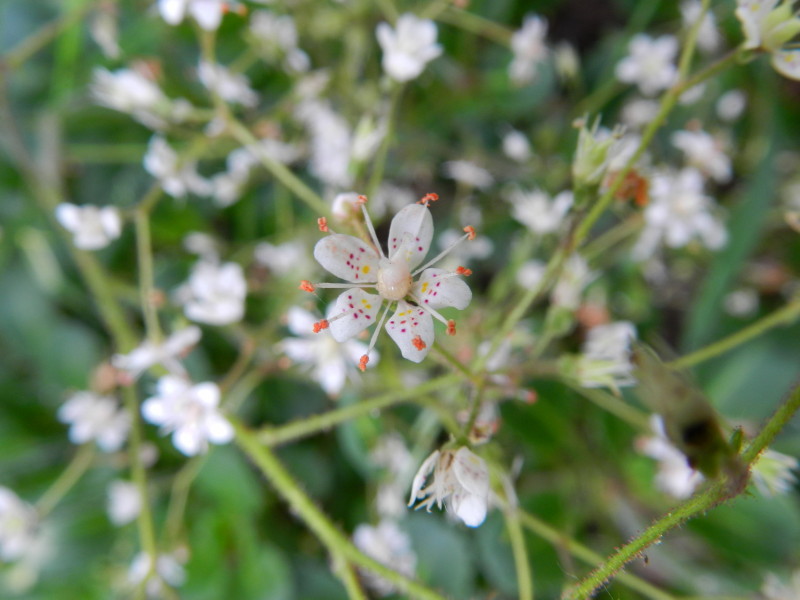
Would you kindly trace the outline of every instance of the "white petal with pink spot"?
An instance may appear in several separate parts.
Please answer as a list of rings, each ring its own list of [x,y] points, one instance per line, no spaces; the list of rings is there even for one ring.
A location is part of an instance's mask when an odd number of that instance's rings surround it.
[[[352,283],[372,283],[377,281],[379,255],[368,244],[352,236],[340,234],[333,234],[319,240],[316,245],[314,251],[314,257],[324,268],[334,275]]]
[[[358,288],[354,288],[346,291],[340,295],[328,317],[331,333],[336,341],[343,342],[355,336],[374,323],[383,301],[381,297],[377,295],[369,294]]]
[[[413,306],[405,301],[399,301],[397,309],[393,316],[387,321],[385,327],[387,332],[399,347],[403,357],[414,362],[421,362],[429,351],[434,339],[434,329],[431,315],[422,308]]]

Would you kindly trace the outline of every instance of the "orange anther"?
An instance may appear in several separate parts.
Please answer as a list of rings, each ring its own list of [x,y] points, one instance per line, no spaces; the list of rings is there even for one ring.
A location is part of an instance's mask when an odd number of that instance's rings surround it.
[[[455,321],[451,319],[451,320],[448,321],[446,331],[447,335],[451,335],[451,336],[456,334],[456,326]]]
[[[318,333],[322,330],[327,329],[329,326],[329,322],[325,319],[323,319],[313,324],[313,331],[314,333]]]
[[[325,217],[321,217],[317,219],[317,221],[318,227],[321,232],[323,232],[327,233],[328,231],[327,219]]]
[[[315,289],[314,285],[310,282],[306,280],[302,280],[300,283],[299,288],[300,290],[308,292],[313,292],[316,290]]]
[[[416,336],[412,339],[412,343],[416,349],[420,351],[426,348],[426,344],[418,334],[417,336]]]
[[[464,267],[460,266],[456,268],[456,272],[458,275],[469,276],[472,274],[472,270]]]
[[[463,228],[463,231],[467,233],[468,239],[469,241],[474,240],[476,236],[476,232],[472,226],[467,226]]]
[[[434,193],[427,193],[417,202],[424,205],[428,206],[430,202],[436,202],[439,198],[438,194]]]
[[[366,354],[361,356],[358,367],[362,372],[366,370],[366,366],[369,361],[369,357]]]
[[[361,205],[366,204],[368,200],[366,196],[364,195],[358,195],[356,203],[357,205]]]

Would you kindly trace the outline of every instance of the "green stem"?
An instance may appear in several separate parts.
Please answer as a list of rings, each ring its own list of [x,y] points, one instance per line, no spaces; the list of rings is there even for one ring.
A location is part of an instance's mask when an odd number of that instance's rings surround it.
[[[162,335],[155,303],[154,273],[150,231],[149,214],[143,210],[137,209],[135,213],[136,244],[139,275],[140,305],[144,318],[147,339],[155,344],[161,341]]]
[[[511,42],[513,31],[501,25],[481,16],[460,8],[451,6],[437,16],[437,20],[453,25],[471,33],[482,36],[504,47],[509,47]]]
[[[81,478],[91,465],[95,454],[95,447],[92,441],[81,446],[66,468],[39,499],[36,504],[37,512],[40,518],[46,517]]]
[[[668,363],[667,366],[673,369],[684,369],[698,364],[722,354],[760,335],[777,326],[790,324],[800,316],[800,300],[794,300],[782,308],[764,317],[744,328],[703,348]]]
[[[506,527],[515,565],[519,600],[534,600],[534,586],[527,549],[522,528],[521,513],[511,481],[505,474],[501,474],[504,484],[506,498],[501,508],[505,519]]]
[[[651,428],[648,416],[643,412],[627,403],[622,399],[611,394],[603,390],[595,388],[585,388],[581,386],[576,382],[564,378],[563,382],[577,393],[590,401],[602,409],[616,416],[629,424],[638,430],[650,432]]]
[[[387,120],[387,128],[378,150],[374,163],[367,188],[367,195],[371,196],[375,194],[383,179],[384,172],[389,149],[394,131],[394,122],[400,99],[404,88],[403,84],[396,83],[392,83],[393,88],[391,92]]]
[[[273,160],[259,152],[257,158],[269,173],[304,202],[316,213],[320,216],[329,216],[329,207],[320,196],[309,187],[290,170],[282,164]],[[238,121],[231,118],[229,124],[234,137],[244,146],[257,145],[258,141],[252,133]]]
[[[165,525],[165,532],[168,543],[173,545],[178,543],[189,493],[191,486],[205,462],[206,455],[194,457],[188,461],[184,465],[174,478],[171,490],[170,501],[168,507]]]
[[[456,384],[462,379],[456,374],[450,374],[432,380],[413,388],[394,391],[374,398],[316,415],[301,419],[279,427],[262,429],[257,433],[260,443],[270,446],[275,446],[307,437],[318,432],[327,430],[341,423],[415,398]]]
[[[258,434],[244,428],[241,424],[233,422],[236,433],[236,441],[242,450],[254,463],[288,504],[293,513],[298,516],[328,549],[333,557],[342,557],[352,564],[371,571],[395,585],[408,596],[428,600],[444,600],[444,597],[434,591],[378,562],[359,551],[350,541],[327,517],[301,489],[270,449],[263,445]]]
[[[655,522],[636,538],[626,544],[596,569],[575,586],[564,592],[563,599],[588,599],[594,591],[610,579],[622,568],[651,545],[659,542],[664,534],[691,518],[703,513],[717,505],[736,496],[746,489],[746,486],[731,486],[729,481],[723,479],[715,482],[704,491],[694,496]],[[792,390],[787,399],[777,410],[741,455],[741,459],[749,466],[757,459],[759,455],[772,441],[800,408],[800,384]]]

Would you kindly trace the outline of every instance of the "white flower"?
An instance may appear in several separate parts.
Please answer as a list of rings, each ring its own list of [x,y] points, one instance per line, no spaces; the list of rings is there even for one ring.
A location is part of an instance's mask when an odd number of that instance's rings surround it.
[[[797,480],[794,473],[798,468],[798,459],[794,457],[768,449],[761,454],[753,465],[751,470],[755,487],[765,496],[772,496],[787,493],[792,489]]]
[[[523,288],[529,290],[538,287],[544,276],[547,268],[544,262],[535,259],[524,262],[517,271],[516,278],[517,284]]]
[[[408,507],[413,505],[420,499],[415,508],[425,507],[429,512],[434,503],[441,509],[443,501],[448,511],[460,518],[467,526],[476,527],[484,522],[488,508],[489,482],[488,469],[485,462],[464,446],[456,450],[434,451],[423,463],[414,478]],[[434,480],[428,487],[423,487],[430,472],[434,472]]]
[[[165,126],[167,118],[172,110],[172,104],[156,83],[140,71],[133,69],[122,69],[112,72],[102,68],[95,68],[92,73],[91,94],[100,105],[129,114],[145,125],[151,128],[159,129]]]
[[[278,345],[288,357],[294,361],[309,366],[312,379],[318,382],[325,392],[332,396],[338,395],[344,386],[348,373],[354,363],[358,363],[361,356],[368,354],[369,364],[377,363],[379,356],[376,350],[368,351],[367,345],[352,339],[339,343],[330,335],[312,333],[315,320],[312,314],[298,307],[292,307],[287,316],[289,330],[297,337],[285,339]]]
[[[437,33],[436,25],[433,21],[419,18],[412,14],[406,13],[399,17],[394,29],[387,23],[383,22],[378,24],[376,28],[376,36],[383,52],[382,66],[387,75],[398,82],[405,82],[417,78],[422,72],[426,64],[437,57],[442,53],[442,47],[436,43]]]
[[[651,202],[644,211],[645,228],[633,251],[633,256],[641,261],[650,257],[662,242],[672,248],[684,247],[694,239],[698,239],[703,245],[713,250],[721,247],[726,243],[727,235],[724,225],[712,214],[715,207],[714,200],[703,193],[703,177],[696,169],[687,168],[677,173],[666,171],[654,175],[651,181],[650,194]]]
[[[481,260],[490,256],[494,247],[491,239],[484,236],[475,239],[469,244],[465,245],[461,244],[457,245],[459,240],[463,236],[463,232],[453,228],[445,229],[438,237],[437,244],[441,250],[452,249],[442,260],[438,267],[448,270],[456,270],[458,266],[468,264],[474,260]]]
[[[298,48],[297,32],[294,20],[290,15],[278,15],[266,10],[253,11],[250,20],[250,31],[256,39],[261,50],[270,58],[277,56],[282,56],[284,60],[284,67],[288,72],[301,73],[308,71],[310,64],[310,60],[307,54]]]
[[[764,597],[764,600],[797,600],[800,596],[800,570],[796,570],[792,575],[790,581],[785,585],[779,577],[772,573],[768,573],[761,588],[761,593]]]
[[[466,185],[480,189],[486,189],[494,183],[494,178],[487,170],[469,161],[462,160],[444,162],[442,169],[444,176]]]
[[[120,56],[121,52],[118,41],[117,13],[116,6],[112,4],[108,5],[99,5],[97,10],[92,17],[90,25],[90,33],[93,40],[100,48],[106,58],[117,60]]]
[[[530,159],[532,152],[530,144],[527,138],[522,132],[515,130],[511,130],[503,137],[502,144],[503,151],[506,156],[517,162],[523,163]]]
[[[107,511],[111,522],[118,527],[129,523],[135,520],[138,516],[141,510],[141,495],[137,486],[132,482],[120,480],[113,480],[108,488]]]
[[[142,405],[142,413],[145,420],[162,428],[162,433],[173,433],[173,443],[177,449],[188,456],[207,452],[209,442],[216,444],[225,444],[233,439],[234,431],[231,425],[219,411],[220,391],[217,385],[211,382],[206,382],[193,385],[186,379],[172,375],[167,375],[159,379],[157,386],[157,395],[146,399]]]
[[[163,19],[170,25],[176,25],[183,21],[187,10],[202,28],[208,31],[216,30],[219,26],[227,6],[231,3],[226,0],[158,0],[158,9]]]
[[[254,248],[254,257],[256,261],[269,269],[274,275],[281,276],[293,275],[295,277],[302,277],[311,272],[313,265],[308,256],[306,244],[298,239],[278,244],[272,244],[268,242],[261,242]]]
[[[23,501],[10,489],[0,486],[0,562],[10,562],[23,558],[35,539],[38,521],[35,509],[27,503]]]
[[[774,68],[781,74],[788,78],[800,81],[800,49],[792,49],[790,50],[781,50],[773,53],[771,62]]]
[[[177,154],[169,145],[163,137],[156,135],[151,138],[143,162],[145,170],[158,180],[166,193],[176,198],[181,198],[189,192],[200,196],[205,196],[211,193],[211,184],[197,173],[195,161],[181,161]]]
[[[172,587],[179,587],[185,582],[186,576],[183,564],[183,559],[171,554],[161,554],[157,556],[154,566],[151,556],[144,552],[140,552],[133,560],[128,571],[128,582],[135,587],[145,582],[144,589],[149,598],[162,598],[162,586],[165,582]]]
[[[315,100],[301,102],[296,111],[296,116],[307,128],[311,136],[311,154],[309,168],[312,174],[328,185],[343,187],[349,186],[352,178],[349,168],[352,151],[352,134],[347,121],[335,112],[327,101]]]
[[[121,220],[118,210],[114,207],[99,207],[92,205],[79,206],[69,203],[60,203],[55,210],[56,218],[62,226],[73,234],[73,242],[77,248],[88,250],[95,250],[105,247],[112,241],[120,236],[121,230]]]
[[[75,444],[81,444],[91,441],[95,441],[102,451],[113,452],[120,449],[126,441],[131,424],[129,415],[113,397],[104,396],[87,391],[82,391],[74,394],[61,406],[57,414],[60,421],[70,425],[69,436],[70,441]]]
[[[201,328],[194,326],[189,326],[175,332],[168,338],[162,342],[158,343],[147,340],[128,354],[115,354],[111,360],[113,366],[126,372],[134,379],[153,366],[158,364],[166,368],[170,373],[184,376],[187,372],[179,360],[198,343],[201,336]]]
[[[547,21],[539,16],[531,14],[525,17],[522,28],[512,34],[511,41],[511,47],[513,54],[513,59],[509,66],[509,73],[511,80],[518,84],[525,84],[533,81],[536,74],[536,67],[548,56],[548,49],[545,42],[547,31]]]
[[[651,122],[656,116],[659,110],[659,105],[658,101],[644,98],[636,98],[626,103],[623,107],[621,117],[622,122],[627,126],[638,129],[643,127]]]
[[[708,10],[704,16],[698,32],[697,43],[698,48],[704,52],[709,53],[715,52],[720,47],[721,39],[713,13]],[[693,26],[699,18],[702,11],[702,4],[700,0],[686,0],[681,4],[680,9],[682,18],[684,25],[687,29]]]
[[[240,104],[247,107],[252,107],[258,104],[258,95],[251,89],[248,78],[240,73],[235,73],[220,64],[214,64],[201,60],[198,70],[198,76],[202,84],[210,91],[217,94],[221,99],[232,104]]]
[[[674,36],[666,35],[654,39],[645,34],[636,34],[629,44],[629,54],[618,63],[616,69],[617,78],[624,83],[636,83],[643,95],[651,96],[672,85],[677,75],[677,70],[673,62],[678,50],[678,42]]]
[[[665,432],[663,420],[660,415],[653,414],[650,419],[651,427],[656,435],[653,437],[643,438],[637,441],[637,447],[640,452],[658,461],[658,469],[655,480],[657,488],[673,497],[681,499],[689,497],[704,478],[702,474],[689,466],[686,456],[669,441]]]
[[[723,301],[723,305],[726,312],[732,316],[742,318],[753,316],[758,309],[759,303],[759,296],[757,290],[753,288],[741,288],[732,291],[726,295]]]
[[[247,286],[242,268],[239,264],[230,262],[221,264],[201,259],[194,267],[187,283],[178,290],[177,295],[179,302],[183,303],[186,316],[193,321],[215,325],[226,325],[240,321],[244,315],[244,305],[247,292]]]
[[[534,233],[541,235],[557,232],[561,228],[565,217],[573,203],[573,196],[571,191],[563,191],[551,199],[548,194],[539,189],[527,191],[514,187],[507,193],[505,199],[511,203],[511,213],[515,219],[530,229]]]
[[[800,49],[784,46],[800,33],[800,18],[792,11],[793,0],[784,0],[779,4],[778,0],[737,0],[736,16],[741,22],[745,37],[744,49],[762,49],[772,55],[772,65],[781,74],[791,79],[800,80]]]
[[[436,309],[447,307],[465,308],[471,300],[471,289],[457,276],[467,271],[459,269],[454,272],[428,267],[438,261],[445,252],[419,267],[429,250],[433,236],[432,217],[427,205],[436,195],[428,195],[419,203],[406,206],[393,218],[389,232],[387,257],[376,238],[374,228],[363,204],[362,211],[372,239],[372,245],[352,236],[334,233],[320,240],[315,246],[314,256],[327,271],[351,283],[339,284],[319,284],[319,287],[349,288],[337,299],[330,318],[315,324],[315,331],[330,327],[333,338],[340,342],[350,339],[377,322],[369,347],[373,348],[378,334],[386,321],[386,330],[401,350],[403,357],[414,362],[421,362],[429,351],[434,339],[433,317],[446,324],[448,334],[455,334],[455,322],[444,318]],[[467,227],[459,242],[475,236],[473,228]],[[314,286],[304,280],[301,288],[313,292]],[[361,357],[360,368],[365,369],[368,358],[367,353]],[[366,293],[363,288],[374,288],[378,295]],[[397,311],[387,320],[387,315],[393,305]],[[378,320],[379,312],[385,303],[386,308]]]
[[[569,310],[576,310],[580,304],[582,295],[585,288],[594,278],[595,274],[589,269],[588,264],[583,257],[576,253],[566,260],[559,279],[551,294],[551,301],[557,306]]]
[[[746,107],[747,103],[747,98],[744,92],[738,89],[733,89],[721,95],[717,101],[716,106],[716,112],[720,119],[729,122],[735,121],[739,118]]]
[[[577,377],[583,387],[608,387],[615,390],[620,387],[632,385],[636,381],[632,374],[633,368],[630,358],[630,344],[636,337],[636,330],[632,322],[622,321],[593,327],[589,330],[577,363]]]
[[[411,541],[408,535],[398,527],[394,521],[383,520],[375,527],[365,524],[358,525],[353,534],[353,544],[365,554],[380,563],[408,577],[413,577],[416,569],[417,558],[411,546]],[[371,588],[380,596],[386,596],[397,592],[397,588],[390,582],[364,569],[361,573],[367,585]]]
[[[732,171],[730,159],[724,151],[720,142],[705,131],[699,130],[695,131],[681,130],[673,133],[671,139],[673,145],[684,152],[688,165],[696,168],[706,175],[721,183],[725,183],[731,179]]]

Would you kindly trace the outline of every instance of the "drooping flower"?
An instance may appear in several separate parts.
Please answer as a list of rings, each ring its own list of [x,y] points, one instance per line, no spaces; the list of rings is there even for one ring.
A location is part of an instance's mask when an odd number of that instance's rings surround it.
[[[380,357],[375,349],[368,352],[368,346],[352,338],[340,343],[325,333],[314,334],[313,329],[315,320],[312,314],[298,307],[292,307],[287,316],[287,327],[296,337],[287,337],[279,343],[279,347],[291,360],[310,367],[311,378],[319,383],[325,392],[332,396],[337,395],[343,388],[349,371],[354,363],[358,363],[361,356],[368,354],[369,364],[376,364]]]
[[[376,526],[362,524],[357,527],[353,534],[353,542],[356,547],[368,556],[379,562],[408,577],[413,577],[416,568],[417,558],[411,546],[410,537],[392,520],[383,520]],[[362,575],[367,585],[379,596],[387,596],[398,591],[396,586],[392,583],[369,571],[363,570]]]
[[[405,82],[417,78],[423,71],[427,63],[436,58],[442,53],[442,47],[436,43],[437,35],[437,26],[432,20],[422,19],[408,12],[399,17],[394,29],[387,23],[383,22],[378,24],[376,28],[376,36],[383,52],[382,66],[387,75],[398,82]]]
[[[30,505],[19,498],[13,491],[8,488],[0,486],[0,562],[10,562],[22,558],[33,543],[36,533],[38,521],[35,509]]]
[[[589,330],[577,363],[577,376],[582,386],[587,387],[608,387],[614,390],[620,387],[634,384],[633,367],[630,357],[630,344],[636,337],[636,330],[632,323],[624,321],[595,326]]]
[[[224,444],[232,441],[234,432],[230,423],[219,411],[220,391],[218,386],[211,382],[205,382],[194,385],[186,379],[172,375],[167,375],[159,379],[157,386],[157,395],[146,399],[142,405],[142,414],[145,420],[161,427],[163,433],[172,433],[173,443],[178,450],[188,456],[205,453],[209,443]]]
[[[419,500],[415,508],[425,507],[429,512],[434,503],[441,509],[443,502],[447,510],[460,518],[467,526],[476,527],[484,522],[488,509],[489,475],[486,463],[467,448],[462,446],[457,450],[434,451],[423,463],[414,478],[408,506],[412,506]],[[433,471],[434,479],[430,485],[424,487],[428,476]]]
[[[681,130],[673,133],[671,139],[673,145],[684,152],[688,164],[720,183],[724,183],[730,180],[732,173],[731,160],[722,147],[721,142],[703,130]]]
[[[115,398],[108,396],[104,396],[88,391],[81,391],[72,395],[60,408],[58,412],[58,419],[62,422],[70,425],[69,436],[70,441],[75,444],[81,444],[91,441],[95,441],[100,449],[106,452],[113,452],[119,450],[125,442],[131,425],[129,414],[123,409]]]
[[[335,340],[342,342],[353,337],[377,322],[369,347],[373,349],[378,334],[386,321],[386,331],[399,347],[404,358],[420,363],[429,351],[434,339],[433,317],[447,325],[447,334],[455,335],[455,322],[444,318],[437,309],[448,307],[464,309],[471,301],[471,290],[459,276],[469,274],[469,270],[460,268],[453,272],[429,267],[440,259],[449,249],[419,267],[429,250],[433,236],[433,225],[428,203],[438,197],[429,194],[418,203],[406,206],[393,219],[390,227],[387,256],[376,237],[375,231],[365,207],[366,198],[362,197],[362,211],[372,239],[371,244],[349,235],[331,233],[316,244],[313,255],[327,271],[351,283],[337,284],[316,284],[317,287],[348,288],[338,298],[329,318],[315,324],[315,332],[329,327]],[[475,237],[474,229],[467,227],[458,243]],[[303,280],[301,289],[313,292],[315,285]],[[361,357],[360,368],[364,369],[369,359],[367,352]],[[328,231],[326,220],[320,219],[321,229]],[[387,321],[388,311],[396,305],[395,313]],[[378,294],[368,294],[363,288],[374,288]],[[385,303],[386,309],[378,316]]]
[[[62,226],[73,234],[73,242],[77,248],[88,250],[95,250],[103,248],[119,237],[121,232],[121,222],[119,211],[114,207],[99,207],[92,205],[79,206],[69,203],[61,203],[56,208],[55,212],[56,218]]]
[[[765,496],[772,496],[789,492],[797,480],[796,475],[792,472],[798,470],[798,459],[794,457],[769,449],[761,454],[753,465],[751,470],[753,482],[758,490]]]
[[[138,378],[143,372],[157,364],[166,368],[170,373],[178,375],[186,375],[185,369],[180,361],[181,357],[197,344],[201,336],[201,328],[194,326],[189,326],[175,332],[163,342],[158,343],[147,340],[128,354],[115,354],[111,360],[113,366],[127,372],[132,379]]]
[[[676,498],[682,499],[689,497],[704,479],[703,475],[690,467],[685,455],[669,441],[666,434],[662,417],[655,414],[650,417],[650,423],[655,436],[642,438],[637,441],[637,449],[642,453],[658,461],[658,469],[655,480],[658,489]]]
[[[547,20],[534,14],[530,14],[525,17],[522,28],[513,33],[511,39],[511,47],[513,54],[513,59],[509,66],[509,74],[512,81],[519,85],[532,82],[535,78],[537,66],[546,58],[549,52],[545,42],[547,33]]]
[[[122,526],[135,520],[141,511],[141,503],[142,497],[138,487],[132,482],[120,480],[113,480],[108,488],[107,512],[112,523],[117,526]]]
[[[513,217],[528,228],[531,232],[541,235],[557,232],[564,222],[565,217],[573,203],[573,194],[569,191],[563,191],[551,199],[549,195],[540,189],[527,191],[514,187],[507,193],[506,199],[511,205],[511,212]]]
[[[800,33],[800,17],[793,12],[793,0],[768,0],[737,0],[736,16],[740,20],[745,37],[743,48],[753,50],[760,49],[770,53],[773,67],[783,76],[800,81],[800,48],[789,47],[785,45]]]
[[[188,192],[201,196],[205,196],[211,193],[211,183],[198,174],[195,161],[181,160],[178,155],[169,145],[163,137],[157,135],[150,139],[147,152],[144,157],[143,162],[145,169],[158,180],[166,193],[176,198],[183,198]]]
[[[666,35],[654,39],[645,34],[636,34],[629,44],[629,54],[618,63],[616,69],[617,78],[623,82],[637,84],[642,94],[651,96],[672,85],[677,75],[677,70],[674,64],[674,60],[678,50],[678,42],[674,36]]]
[[[242,268],[239,264],[231,262],[220,264],[214,261],[201,259],[194,267],[187,283],[176,292],[177,300],[183,304],[186,316],[193,321],[215,325],[226,325],[240,321],[244,315],[247,286]]]

